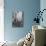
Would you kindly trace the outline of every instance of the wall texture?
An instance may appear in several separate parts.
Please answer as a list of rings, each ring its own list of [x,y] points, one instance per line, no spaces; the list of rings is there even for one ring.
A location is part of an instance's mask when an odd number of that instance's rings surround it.
[[[4,29],[5,27],[4,32],[4,37],[5,35],[4,39],[8,41],[17,41],[21,38],[25,36],[30,30],[31,32],[32,25],[32,21],[34,17],[36,17],[35,11],[36,12],[38,12],[40,8],[40,0],[6,0],[4,6],[5,4],[4,15]],[[12,25],[12,10],[15,6],[15,10],[20,9],[18,10],[23,10],[24,12],[24,27],[18,28],[17,27],[13,28]]]

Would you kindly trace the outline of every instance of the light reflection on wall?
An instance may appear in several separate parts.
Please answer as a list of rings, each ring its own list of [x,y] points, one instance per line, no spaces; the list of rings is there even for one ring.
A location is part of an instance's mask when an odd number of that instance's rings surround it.
[[[4,4],[4,2],[3,4],[4,0],[0,0],[0,42],[3,42],[4,40],[4,7],[3,9]]]

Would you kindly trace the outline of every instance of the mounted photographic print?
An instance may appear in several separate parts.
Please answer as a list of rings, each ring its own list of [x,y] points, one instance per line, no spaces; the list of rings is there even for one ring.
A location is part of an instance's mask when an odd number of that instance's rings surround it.
[[[12,20],[12,27],[23,27],[24,23],[24,12],[22,11],[15,11],[14,13],[13,11]]]

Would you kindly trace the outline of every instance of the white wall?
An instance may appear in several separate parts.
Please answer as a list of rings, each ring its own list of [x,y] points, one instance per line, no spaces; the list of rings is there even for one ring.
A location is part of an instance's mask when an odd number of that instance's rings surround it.
[[[0,42],[4,41],[4,0],[0,0]]]

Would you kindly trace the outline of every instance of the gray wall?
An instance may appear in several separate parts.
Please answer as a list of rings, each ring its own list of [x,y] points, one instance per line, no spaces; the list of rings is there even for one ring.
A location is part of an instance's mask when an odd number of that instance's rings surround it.
[[[4,14],[5,15],[4,18],[4,39],[8,41],[17,41],[21,38],[25,36],[30,30],[31,32],[32,25],[33,21],[32,23],[33,18],[37,16],[35,13],[39,11],[40,7],[40,0],[6,0],[5,3],[6,1],[5,5]],[[18,28],[17,27],[13,28],[12,25],[12,10],[14,6],[17,11],[17,9],[22,10],[24,11],[24,27]],[[14,4],[15,4],[16,5],[14,5]]]

